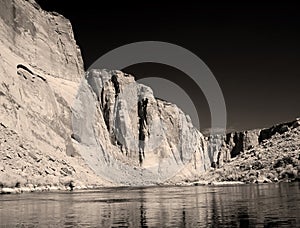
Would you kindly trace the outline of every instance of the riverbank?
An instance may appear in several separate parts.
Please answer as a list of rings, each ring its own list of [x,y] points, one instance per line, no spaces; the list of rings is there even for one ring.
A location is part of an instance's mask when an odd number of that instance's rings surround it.
[[[6,187],[0,188],[0,194],[19,194],[24,193],[43,192],[50,192],[69,191],[86,190],[90,190],[102,188],[105,186],[87,185],[89,186],[47,186],[27,187],[13,187],[15,188]]]
[[[288,180],[282,180],[275,182],[263,182],[261,181],[253,183],[238,181],[212,181],[198,180],[200,181],[186,182],[180,182],[173,184],[165,183],[167,184],[161,184],[146,186],[132,186],[128,185],[128,186],[124,185],[106,186],[91,185],[75,186],[70,185],[68,186],[36,186],[16,187],[12,188],[10,187],[6,187],[0,188],[0,194],[18,194],[27,193],[50,192],[64,192],[92,190],[96,190],[108,188],[122,188],[126,187],[131,188],[136,188],[145,187],[143,188],[152,187],[177,187],[200,186],[215,186],[220,187],[240,185],[245,185],[268,184],[292,182],[296,181]],[[300,180],[295,180],[298,181]]]

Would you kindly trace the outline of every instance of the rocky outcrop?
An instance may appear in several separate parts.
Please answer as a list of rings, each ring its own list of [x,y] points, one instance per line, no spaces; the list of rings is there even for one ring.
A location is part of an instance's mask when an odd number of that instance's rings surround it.
[[[5,0],[0,2],[0,92],[3,96],[0,96],[0,119],[7,126],[34,143],[42,150],[67,151],[69,155],[74,155],[75,151],[72,148],[71,137],[71,106],[79,85],[80,80],[83,76],[83,64],[79,49],[74,39],[71,25],[69,21],[60,15],[43,11],[34,1],[17,0],[11,1]]]
[[[18,133],[1,123],[0,126],[0,193],[3,192],[1,188],[5,187],[12,188],[23,188],[28,188],[32,191],[63,189],[67,190],[71,186],[76,186],[76,188],[86,188],[92,186],[98,187],[104,185],[108,186],[112,184],[101,177],[96,176],[92,170],[88,166],[83,159],[78,156],[76,157],[70,157],[62,151],[50,150],[44,151],[26,138],[18,135]],[[13,189],[9,191],[14,191]]]
[[[81,78],[84,77],[82,59],[78,48],[75,42],[70,22],[60,15],[43,11],[34,1],[16,0],[5,0],[0,2],[0,120],[1,124],[0,135],[0,186],[14,187],[18,182],[20,187],[28,185],[61,185],[66,181],[73,181],[80,185],[97,185],[110,184],[102,178],[98,177],[78,154],[74,148],[71,136],[72,131],[71,120],[71,106],[76,95]]]
[[[299,119],[285,124],[280,124],[265,130],[265,132],[274,132],[273,136],[269,136],[258,144],[255,140],[255,145],[251,145],[251,147],[246,148],[233,158],[229,159],[225,164],[225,162],[220,166],[203,174],[200,179],[204,180],[208,183],[228,181],[240,181],[246,183],[261,183],[300,181],[300,128]],[[283,126],[290,126],[287,131],[282,131],[282,127],[286,128]],[[274,129],[279,129],[275,133]]]
[[[275,134],[282,134],[300,126],[300,120],[296,118],[296,120],[289,122],[278,124],[269,128],[261,129],[250,130],[239,132],[228,133],[226,136],[218,135],[212,136],[208,139],[212,142],[209,147],[210,153],[211,154],[217,153],[217,155],[212,161],[212,167],[221,167],[227,162],[244,152],[249,150],[261,144],[265,141],[272,138]],[[223,145],[219,148],[215,147],[216,142],[219,142],[219,145]]]
[[[1,62],[13,56],[7,56],[10,52],[21,58],[22,61],[18,62],[14,67],[18,64],[26,64],[44,74],[73,81],[79,81],[83,74],[83,68],[82,57],[74,39],[71,23],[64,17],[56,13],[49,13],[42,10],[37,3],[33,1],[17,0],[2,0],[0,4],[0,47],[2,59]],[[8,64],[13,64],[13,61],[9,61]]]
[[[298,127],[300,124],[300,120],[298,119],[297,119],[294,121],[288,122],[275,125],[270,128],[262,129],[259,135],[258,142],[259,140],[259,143],[263,142],[264,140],[269,139],[274,135],[278,133],[279,134],[283,134],[283,133],[288,131],[291,129]]]
[[[98,175],[107,177],[117,183],[141,185],[146,184],[161,183],[177,174],[193,177],[210,168],[210,161],[205,140],[201,133],[193,127],[190,118],[183,113],[176,105],[155,98],[151,89],[147,86],[136,83],[133,77],[120,71],[98,70],[90,70],[83,81],[73,108],[73,133],[78,139],[78,150]]]
[[[200,181],[194,183],[221,183],[225,182],[260,183],[267,183],[285,181],[300,181],[300,118],[293,121],[276,125],[265,129],[240,132],[230,133],[225,136],[214,136],[213,141],[220,140],[222,145],[218,152],[218,157],[213,163],[213,169],[201,175]]]

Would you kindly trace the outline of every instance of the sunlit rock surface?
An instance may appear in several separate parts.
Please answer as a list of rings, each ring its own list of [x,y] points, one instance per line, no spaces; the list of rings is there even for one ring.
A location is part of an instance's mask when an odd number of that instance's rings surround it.
[[[299,180],[299,119],[289,123],[280,124],[267,129],[231,133],[225,136],[213,135],[206,141],[200,132],[194,128],[189,117],[174,104],[156,98],[150,87],[135,82],[134,77],[117,70],[94,70],[84,73],[82,58],[78,47],[75,42],[70,22],[61,15],[44,11],[32,0],[1,0],[0,6],[0,187],[21,187],[28,189],[36,189],[41,186],[47,186],[46,189],[57,188],[85,188],[89,186],[173,184],[180,182],[190,182],[202,179],[213,181],[273,182],[277,180]]]
[[[73,110],[73,124],[74,136],[78,142],[78,149],[97,174],[107,176],[115,182],[129,184],[146,184],[160,183],[178,174],[185,168],[184,174],[194,177],[208,169],[210,164],[206,143],[201,133],[193,127],[190,118],[186,115],[175,105],[155,98],[151,89],[147,86],[136,83],[131,75],[124,74],[120,71],[92,70],[86,74],[86,80],[83,80]]]
[[[60,15],[43,11],[34,1],[16,0],[2,0],[0,4],[0,125],[0,185],[9,187],[31,185],[63,185],[75,181],[77,185],[85,186],[90,184],[101,185],[110,183],[95,174],[81,157],[77,155],[72,142],[71,107],[81,79],[84,75],[81,55],[74,39],[70,22]]]
[[[2,0],[0,4],[0,85],[1,158],[0,182],[4,185],[25,185],[30,184],[51,185],[64,183],[66,179],[77,181],[83,185],[92,184],[102,185],[117,184],[143,185],[160,183],[176,175],[184,175],[188,178],[193,178],[210,167],[210,161],[202,134],[193,127],[189,118],[175,105],[155,98],[150,88],[135,82],[133,77],[118,71],[96,70],[87,73],[85,78],[80,50],[75,42],[70,22],[61,15],[44,11],[32,0]]]

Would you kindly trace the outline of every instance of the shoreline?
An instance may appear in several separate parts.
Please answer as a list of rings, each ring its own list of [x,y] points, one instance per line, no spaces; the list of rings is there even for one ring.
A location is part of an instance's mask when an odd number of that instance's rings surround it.
[[[185,182],[181,182],[173,184],[160,184],[145,186],[120,185],[112,186],[99,186],[95,185],[81,186],[76,186],[72,188],[69,186],[49,186],[27,187],[6,187],[0,188],[0,195],[18,194],[27,193],[35,193],[46,192],[50,193],[57,192],[77,192],[83,190],[83,191],[90,190],[97,190],[105,188],[131,188],[164,187],[182,187],[201,186],[222,187],[238,185],[255,185],[267,184],[290,183],[298,181],[286,180],[287,181],[269,182],[265,182],[249,183],[238,181],[211,181],[213,182],[205,181]]]
[[[70,192],[78,190],[89,190],[102,188],[104,186],[77,186],[72,188],[68,186],[39,186],[37,187],[16,187],[12,188],[10,187],[6,187],[0,188],[0,195],[5,194],[17,194],[28,193],[47,192]]]

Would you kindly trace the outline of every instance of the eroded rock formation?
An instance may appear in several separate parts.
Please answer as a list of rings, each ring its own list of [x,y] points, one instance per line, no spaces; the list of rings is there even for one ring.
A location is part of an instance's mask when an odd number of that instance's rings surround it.
[[[219,135],[211,136],[214,138],[210,142],[218,142],[221,146],[220,148],[216,148],[213,143],[209,147],[210,153],[216,153],[217,150],[218,156],[212,162],[212,166],[216,168],[217,167],[222,167],[226,162],[230,162],[230,160],[238,156],[242,153],[250,150],[264,143],[275,135],[278,134],[282,134],[296,128],[300,126],[300,120],[296,118],[296,120],[289,122],[278,124],[269,128],[261,129],[250,130],[246,131],[229,133],[225,136]]]
[[[237,181],[245,183],[267,183],[283,181],[285,182],[294,181],[300,181],[300,122],[298,118],[297,120],[290,122],[276,125],[270,128],[257,131],[250,131],[254,134],[248,139],[253,139],[252,142],[248,140],[244,133],[237,134],[243,136],[241,141],[238,141],[238,145],[243,145],[238,153],[234,153],[234,156],[228,155],[234,148],[234,144],[233,140],[226,147],[224,146],[220,153],[228,156],[226,161],[221,155],[224,160],[219,162],[219,165],[214,169],[204,173],[200,179],[205,180],[209,183],[214,182],[233,181],[233,182]],[[235,136],[228,138],[234,139]]]
[[[212,166],[216,168],[225,166],[243,155],[251,158],[243,163],[241,169],[248,171],[249,166],[258,168],[271,167],[278,170],[280,176],[296,175],[296,158],[299,148],[289,151],[293,156],[290,160],[282,152],[282,158],[276,158],[276,165],[272,165],[266,158],[266,164],[262,164],[259,160],[264,158],[261,152],[268,149],[274,138],[279,141],[281,135],[285,135],[286,140],[293,140],[298,138],[287,134],[299,135],[299,121],[278,125],[269,129],[232,133],[225,136],[213,136],[207,142],[201,133],[193,127],[191,120],[174,104],[155,98],[151,88],[135,82],[134,77],[117,70],[92,70],[84,74],[81,55],[74,39],[70,22],[61,15],[44,11],[32,0],[1,0],[0,5],[0,157],[0,186],[17,187],[27,186],[31,189],[40,186],[66,186],[71,189],[81,186],[96,185],[143,185],[171,183],[195,180],[210,171]],[[238,176],[227,180],[247,180]],[[288,171],[280,170],[282,166],[287,167]],[[274,153],[270,154],[269,158],[274,160]],[[251,153],[258,158],[254,162]],[[298,145],[293,141],[292,145]]]
[[[69,21],[59,14],[44,12],[34,1],[16,0],[2,0],[0,5],[0,120],[2,128],[0,130],[0,185],[14,186],[14,182],[23,185],[59,185],[64,184],[66,179],[70,180],[74,179],[79,185],[100,185],[108,182],[94,174],[85,162],[78,154],[74,148],[71,136],[72,132],[71,119],[71,106],[77,92],[80,80],[84,75],[81,55],[74,39],[71,25]]]
[[[1,51],[2,57],[7,59],[6,52],[2,49],[9,49],[8,52],[11,52],[21,58],[20,64],[28,64],[40,72],[51,76],[78,82],[83,74],[83,65],[80,50],[77,46],[73,34],[72,27],[70,21],[65,18],[61,15],[44,11],[32,0],[28,1],[24,0],[2,0],[0,11],[0,23]]]
[[[194,178],[200,173],[210,168],[210,161],[205,140],[201,133],[193,127],[190,118],[183,113],[176,105],[155,98],[151,89],[147,86],[136,83],[133,77],[120,71],[98,70],[90,70],[83,81],[73,108],[73,133],[79,138],[81,143],[76,145],[83,156],[98,174],[106,176],[118,183],[135,184],[140,185],[146,183],[150,184],[162,182],[182,172],[186,175]]]
[[[6,129],[15,133],[22,144],[31,145],[29,149],[12,145],[12,141],[2,130],[1,157],[11,157],[1,161],[0,181],[4,182],[11,176],[19,176],[19,182],[25,185],[38,178],[41,185],[59,183],[62,176],[66,175],[75,181],[85,176],[76,175],[79,171],[89,173],[93,170],[95,183],[106,184],[106,178],[117,184],[133,184],[142,185],[160,183],[175,175],[183,175],[187,178],[193,178],[210,167],[210,162],[205,142],[201,133],[194,128],[189,118],[176,105],[156,99],[149,87],[136,83],[133,77],[119,71],[97,70],[89,71],[84,77],[82,58],[73,36],[71,23],[61,15],[44,11],[32,0],[2,0],[0,6],[0,121]],[[20,149],[23,163],[29,162],[30,169],[20,167],[14,168],[13,161],[19,157],[17,153]],[[54,165],[48,159],[48,155],[56,161],[63,159],[67,167],[56,164],[53,172],[44,166]],[[85,179],[83,184],[93,184],[90,177]],[[43,179],[53,179],[43,183]],[[28,156],[34,159],[27,160]],[[40,175],[39,179],[35,174]]]

